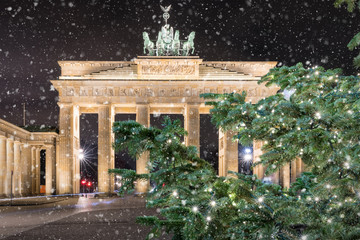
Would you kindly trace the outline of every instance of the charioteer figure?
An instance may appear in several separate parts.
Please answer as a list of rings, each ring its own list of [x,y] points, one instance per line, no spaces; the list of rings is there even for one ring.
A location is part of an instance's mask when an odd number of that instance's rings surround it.
[[[180,38],[180,34],[177,29],[174,36],[174,29],[166,22],[170,17],[169,12],[172,6],[170,5],[166,7],[160,6],[164,13],[163,17],[165,21],[165,25],[161,29],[159,33],[155,44],[151,41],[148,33],[146,32],[143,33],[144,45],[144,54],[148,53],[147,54],[151,56],[187,56],[194,53],[195,48],[194,46],[195,32],[191,32],[189,36],[187,41],[182,41],[178,38]]]

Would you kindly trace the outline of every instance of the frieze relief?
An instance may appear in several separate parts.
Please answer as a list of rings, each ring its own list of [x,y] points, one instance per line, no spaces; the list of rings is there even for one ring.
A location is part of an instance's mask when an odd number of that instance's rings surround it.
[[[80,87],[80,94],[78,95],[83,96],[89,96],[89,88],[84,87]]]
[[[97,96],[101,96],[114,97],[118,96],[123,97],[196,97],[204,93],[231,93],[233,92],[242,93],[242,91],[247,91],[247,97],[264,97],[270,95],[273,91],[269,89],[261,87],[249,88],[245,88],[221,87],[217,88],[205,87],[198,88],[188,87],[159,87],[155,88],[151,87],[122,87],[118,88],[110,87],[80,87],[75,89],[74,87],[67,87],[64,92],[66,96],[78,96],[82,97]]]

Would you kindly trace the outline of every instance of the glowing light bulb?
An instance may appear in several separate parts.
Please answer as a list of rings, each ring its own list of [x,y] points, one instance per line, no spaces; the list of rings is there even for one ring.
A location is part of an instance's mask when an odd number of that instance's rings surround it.
[[[214,207],[216,206],[216,202],[215,201],[211,201],[210,204],[213,208]]]
[[[193,212],[196,213],[198,212],[198,207],[197,206],[193,206],[192,209]]]

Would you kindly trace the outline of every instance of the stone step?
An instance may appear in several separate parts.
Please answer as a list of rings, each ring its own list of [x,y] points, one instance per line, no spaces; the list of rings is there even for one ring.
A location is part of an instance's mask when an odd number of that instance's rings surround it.
[[[88,76],[104,76],[111,75],[126,76],[133,76],[138,74],[134,73],[123,73],[119,74],[119,72],[108,73],[104,72],[106,73],[94,73]]]
[[[240,76],[244,74],[230,73],[201,73],[201,72],[198,74],[202,75],[206,75],[221,76]]]
[[[131,70],[121,70],[123,71],[115,70],[110,70],[106,71],[98,72],[100,73],[137,73],[135,71]]]
[[[120,70],[118,71],[127,70],[132,70],[132,67],[126,66],[127,67],[116,68],[113,70]]]
[[[202,70],[198,71],[201,73],[205,73],[218,74],[237,74],[237,72],[222,71],[200,71]]]

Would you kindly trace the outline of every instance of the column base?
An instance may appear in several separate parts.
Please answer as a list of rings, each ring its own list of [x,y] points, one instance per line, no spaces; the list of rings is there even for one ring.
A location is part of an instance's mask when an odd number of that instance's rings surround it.
[[[141,192],[135,192],[134,195],[135,197],[144,198],[147,196],[147,193]]]

